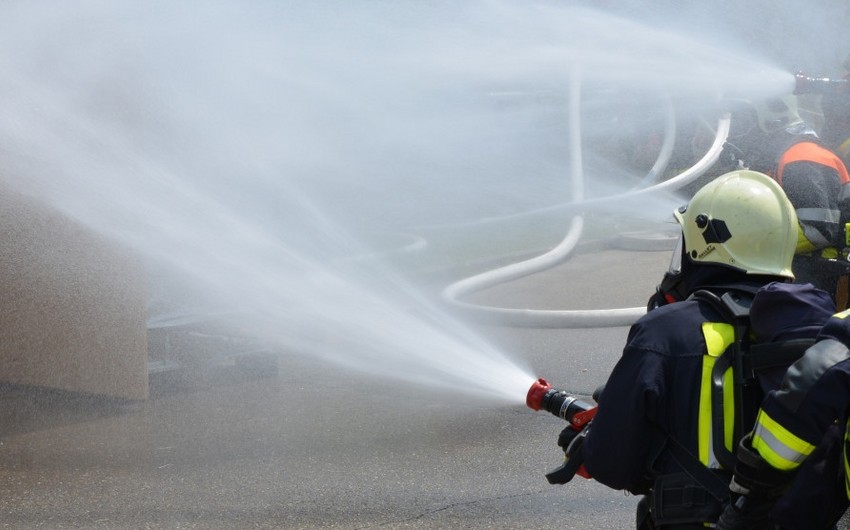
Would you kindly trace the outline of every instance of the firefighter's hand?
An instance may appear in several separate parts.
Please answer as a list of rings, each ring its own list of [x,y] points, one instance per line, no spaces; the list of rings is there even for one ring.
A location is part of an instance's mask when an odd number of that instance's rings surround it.
[[[724,510],[716,528],[727,530],[752,529],[768,529],[768,516],[777,499],[786,491],[794,474],[773,469],[751,446],[751,435],[747,435],[741,440],[736,454],[737,460],[733,477],[729,485],[732,501]]]
[[[769,528],[768,523],[768,515],[773,503],[765,500],[752,499],[745,496],[740,496],[730,504],[726,506],[718,521],[716,529],[721,530],[766,530]]]
[[[564,463],[558,468],[547,474],[546,477],[550,484],[566,484],[577,474],[589,478],[591,477],[584,468],[583,463],[584,458],[582,453],[583,441],[589,431],[590,422],[581,431],[577,431],[570,427],[565,428],[559,437],[558,443],[564,451],[565,455]]]
[[[721,514],[716,526],[717,530],[746,530],[752,527],[752,523],[737,510],[732,505],[728,505]]]
[[[752,435],[747,435],[740,442],[736,453],[737,459],[732,480],[729,485],[730,491],[734,494],[739,496],[739,502],[744,504],[740,507],[753,506],[758,506],[762,503],[773,503],[789,489],[795,473],[775,469],[762,458],[758,452],[753,449],[751,443]]]
[[[579,435],[580,431],[575,430],[573,427],[568,425],[567,427],[562,430],[558,437],[557,445],[567,454],[568,448],[575,438]]]
[[[562,448],[567,457],[576,454],[584,439],[589,431],[592,421],[579,431],[575,430],[574,426],[568,426],[564,429],[563,429],[558,438],[558,446]]]

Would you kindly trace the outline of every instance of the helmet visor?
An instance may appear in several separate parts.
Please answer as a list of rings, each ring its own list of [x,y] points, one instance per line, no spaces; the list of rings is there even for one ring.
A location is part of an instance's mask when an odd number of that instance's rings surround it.
[[[676,245],[673,251],[667,273],[673,275],[677,275],[681,273],[682,265],[682,257],[684,241],[684,236],[683,232],[680,232]]]

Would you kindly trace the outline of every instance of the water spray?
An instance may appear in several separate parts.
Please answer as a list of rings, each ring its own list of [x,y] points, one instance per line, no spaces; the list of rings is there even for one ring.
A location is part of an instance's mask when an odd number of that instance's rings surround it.
[[[575,215],[563,240],[555,247],[544,254],[455,282],[444,289],[442,299],[470,317],[482,322],[504,325],[545,328],[578,328],[631,325],[647,312],[645,307],[587,310],[537,310],[488,307],[461,301],[463,296],[503,283],[530,275],[563,263],[576,247],[583,233],[584,219],[583,215]],[[618,201],[633,201],[641,195],[670,190],[676,190],[695,180],[711,168],[721,155],[730,129],[731,117],[728,111],[719,118],[716,135],[712,145],[702,158],[691,167],[676,176],[656,184],[619,194],[585,200],[581,151],[580,113],[581,109],[580,91],[581,85],[580,70],[576,66],[572,76],[569,105],[570,111],[570,147],[574,166],[572,170],[574,202],[536,210],[537,212],[569,206],[586,208],[591,205],[612,204]],[[673,142],[669,138],[675,136],[673,124],[668,123],[664,147],[652,170],[644,180],[655,179],[653,172],[660,172]]]
[[[795,87],[794,94],[798,95],[807,94],[821,95],[834,94],[846,94],[850,95],[850,80],[843,78],[815,77],[807,76],[800,71],[795,76]]]
[[[564,484],[568,482],[577,474],[585,478],[592,478],[583,465],[583,456],[581,452],[581,446],[597,410],[597,406],[574,396],[562,390],[555,389],[545,379],[541,378],[532,384],[527,394],[526,405],[534,411],[545,410],[569,423],[568,429],[574,431],[569,437],[572,441],[564,448],[565,456],[564,464],[545,475],[550,484]]]

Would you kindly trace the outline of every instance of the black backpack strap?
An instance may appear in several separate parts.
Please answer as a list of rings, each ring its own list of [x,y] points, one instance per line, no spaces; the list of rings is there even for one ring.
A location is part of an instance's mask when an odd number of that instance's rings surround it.
[[[817,342],[813,337],[803,339],[795,339],[784,341],[754,344],[749,347],[749,351],[744,354],[742,363],[745,376],[755,377],[779,368],[786,368],[802,357],[806,350]]]
[[[701,290],[694,293],[692,297],[706,302],[718,311],[726,322],[734,326],[734,342],[715,362],[712,373],[712,421],[714,425],[724,425],[724,385],[725,373],[728,368],[733,368],[735,413],[733,440],[733,449],[745,433],[750,431],[754,425],[757,407],[761,400],[761,391],[757,377],[771,371],[789,366],[803,355],[806,349],[815,343],[814,339],[798,339],[756,344],[751,343],[749,335],[749,311],[754,295],[750,290],[729,290],[720,295],[710,291]],[[734,453],[726,448],[722,429],[713,429],[713,450],[720,464],[727,469],[733,469],[736,459]]]
[[[748,420],[741,417],[744,409],[740,406],[743,395],[741,386],[736,379],[734,386],[734,401],[736,405],[733,433],[732,450],[727,449],[724,428],[712,428],[712,450],[717,461],[726,469],[734,469],[737,460],[734,451],[737,447],[737,443],[742,435],[743,423]],[[728,368],[734,367],[737,350],[733,344],[716,360],[712,370],[711,381],[712,426],[725,426],[724,384],[725,380],[725,373]]]
[[[720,295],[710,291],[702,290],[693,293],[692,297],[706,302],[722,315],[723,320],[734,327],[734,340],[724,353],[716,359],[711,376],[712,425],[725,426],[724,385],[726,369],[732,368],[734,379],[734,402],[735,406],[732,451],[726,448],[724,429],[716,428],[712,429],[712,444],[714,454],[720,464],[726,469],[733,469],[736,462],[734,449],[740,439],[751,427],[755,420],[755,411],[752,404],[748,407],[747,403],[756,404],[759,400],[754,394],[759,391],[755,379],[743,377],[743,357],[749,346],[749,311],[754,295],[751,291],[729,290]]]
[[[731,289],[719,295],[712,291],[702,290],[694,292],[690,298],[706,302],[720,314],[723,321],[732,325],[734,329],[734,342],[715,361],[712,373],[712,423],[716,426],[724,425],[724,394],[723,385],[727,369],[732,368],[734,379],[735,418],[732,452],[726,448],[723,429],[713,428],[713,450],[718,462],[728,471],[734,469],[736,462],[734,450],[743,434],[751,429],[755,419],[759,389],[757,377],[772,370],[788,366],[801,357],[807,348],[814,343],[814,339],[799,339],[758,344],[751,344],[749,333],[749,311],[755,291]],[[721,503],[726,503],[729,499],[728,482],[724,482],[717,473],[708,469],[676,439],[668,438],[671,455],[682,470]]]
[[[739,326],[744,332],[749,326],[749,310],[753,300],[754,294],[746,290],[729,290],[720,295],[708,290],[698,290],[691,294],[690,299],[696,299],[706,302],[722,315],[724,321],[736,326],[736,332],[737,334]],[[739,341],[746,338],[746,334],[739,336],[736,334],[736,339]]]
[[[728,485],[728,481],[724,481],[719,475],[703,465],[700,461],[677,440],[671,437],[669,439],[669,447],[671,456],[687,475],[707,491],[711,496],[722,504],[728,503],[730,496]]]

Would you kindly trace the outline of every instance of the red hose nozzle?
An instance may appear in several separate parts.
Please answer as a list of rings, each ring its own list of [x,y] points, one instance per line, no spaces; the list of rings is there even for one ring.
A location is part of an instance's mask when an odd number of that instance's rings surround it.
[[[545,410],[569,422],[575,427],[582,427],[594,417],[597,409],[596,405],[587,402],[563,391],[554,389],[545,379],[541,378],[532,384],[527,395],[526,405],[534,411]]]
[[[539,411],[543,406],[543,399],[547,392],[552,389],[551,385],[543,378],[540,378],[532,384],[528,392],[526,402],[527,406],[535,411]]]

